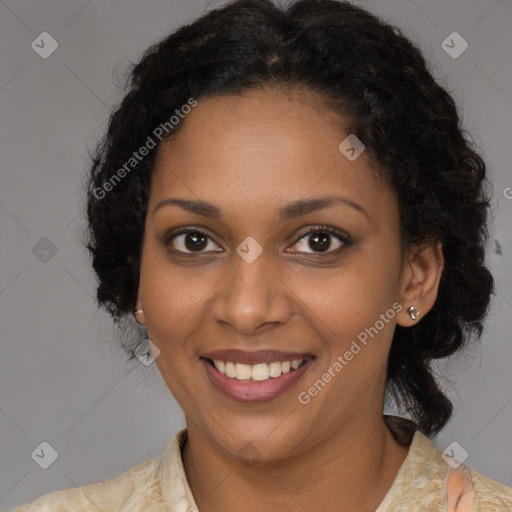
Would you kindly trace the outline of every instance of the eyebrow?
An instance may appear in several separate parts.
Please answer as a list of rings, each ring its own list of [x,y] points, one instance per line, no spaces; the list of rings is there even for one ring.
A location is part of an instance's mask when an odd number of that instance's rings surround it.
[[[361,213],[370,221],[370,217],[366,210],[361,205],[346,197],[337,195],[331,195],[311,199],[294,201],[282,207],[279,212],[279,220],[286,220],[311,213],[336,204],[341,204],[349,207]],[[222,213],[220,208],[213,204],[202,200],[193,200],[177,198],[169,198],[161,201],[156,205],[153,211],[153,215],[162,207],[166,205],[175,205],[179,206],[185,210],[199,215],[204,217],[222,219]]]

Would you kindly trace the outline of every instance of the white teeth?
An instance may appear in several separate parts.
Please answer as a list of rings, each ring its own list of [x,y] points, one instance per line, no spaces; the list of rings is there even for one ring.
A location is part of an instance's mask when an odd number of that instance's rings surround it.
[[[236,378],[240,380],[246,380],[251,378],[252,370],[251,372],[251,367],[250,365],[242,364],[237,363],[235,366],[236,374]]]
[[[253,365],[252,366],[252,378],[253,380],[262,381],[268,379],[270,375],[270,372],[268,364],[264,363]]]
[[[282,372],[282,363],[278,362],[273,362],[269,364],[269,375],[274,378],[280,376]]]
[[[263,381],[272,378],[278,377],[282,374],[289,373],[290,371],[298,369],[305,359],[298,359],[298,360],[279,362],[273,362],[269,364],[263,363],[252,365],[222,361],[218,360],[213,360],[214,365],[217,370],[228,377],[240,380],[247,380],[251,379],[257,381]]]
[[[218,371],[224,374],[225,372],[225,361],[215,360],[213,361],[215,366]]]
[[[226,362],[225,365],[225,373],[228,377],[233,378],[237,377],[236,376],[236,368],[234,363],[230,362]]]

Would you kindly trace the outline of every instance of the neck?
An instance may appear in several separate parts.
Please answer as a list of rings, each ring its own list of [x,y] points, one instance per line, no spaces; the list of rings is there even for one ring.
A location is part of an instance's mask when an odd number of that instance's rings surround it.
[[[408,448],[396,443],[381,415],[370,422],[344,425],[308,450],[285,460],[258,462],[247,464],[219,450],[191,423],[187,422],[188,439],[183,449],[183,461],[188,481],[197,504],[201,512],[238,512],[242,510],[249,512],[288,510],[306,510],[310,512],[346,512],[356,510],[360,512],[374,512],[390,488],[408,452]]]

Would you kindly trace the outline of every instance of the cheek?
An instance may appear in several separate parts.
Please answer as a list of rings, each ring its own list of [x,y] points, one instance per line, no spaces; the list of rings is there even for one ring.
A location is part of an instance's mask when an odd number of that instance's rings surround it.
[[[335,271],[326,280],[309,283],[303,287],[303,293],[309,304],[326,324],[332,327],[337,331],[342,331],[351,326],[359,326],[363,328],[373,323],[390,308],[397,298],[398,282],[398,273],[394,266],[387,264],[384,258],[360,258],[358,263],[344,266]]]
[[[328,357],[330,362],[346,354],[350,361],[350,368],[359,367],[362,361],[365,367],[371,367],[376,370],[385,364],[395,326],[397,310],[401,309],[398,299],[398,275],[397,256],[375,251],[362,251],[355,255],[350,263],[338,269],[322,282],[310,283],[303,290],[303,296],[307,298],[307,310],[313,311],[314,315],[309,314],[310,319],[315,325],[314,329],[323,338],[329,353]]]
[[[196,267],[178,267],[171,264],[165,250],[154,245],[145,247],[141,264],[140,292],[144,307],[147,311],[146,318],[147,324],[150,325],[155,339],[159,338],[166,342],[179,338],[188,331],[186,327],[198,321],[197,317],[201,306],[202,299],[212,287],[210,276],[208,272],[202,272]]]
[[[310,321],[313,322],[312,330],[324,339],[324,350],[318,361],[318,369],[313,379],[304,384],[304,391],[315,385],[318,379],[330,379],[327,392],[322,392],[322,397],[317,403],[316,407],[337,407],[342,403],[363,403],[379,394],[385,378],[388,355],[396,323],[397,310],[402,306],[389,295],[385,280],[370,279],[370,276],[346,276],[333,281],[328,300],[320,294],[317,298],[319,306],[317,315],[310,315]]]

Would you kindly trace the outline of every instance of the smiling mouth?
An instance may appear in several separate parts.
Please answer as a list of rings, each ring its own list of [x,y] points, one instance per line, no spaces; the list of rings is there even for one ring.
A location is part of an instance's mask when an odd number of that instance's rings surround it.
[[[215,359],[203,358],[220,373],[231,379],[242,381],[246,381],[261,382],[280,377],[281,375],[296,371],[308,360],[312,359],[312,357],[304,357],[304,358],[281,362],[277,361],[268,363],[248,364],[236,363],[228,361],[223,361]]]
[[[229,399],[246,404],[254,404],[271,401],[283,395],[297,383],[313,364],[315,357],[308,356],[303,358],[284,361],[274,361],[267,363],[259,362],[255,364],[236,363],[203,357],[200,360],[213,387]]]

